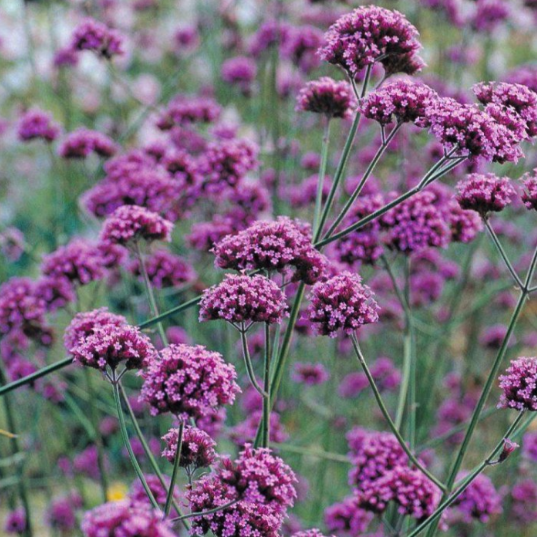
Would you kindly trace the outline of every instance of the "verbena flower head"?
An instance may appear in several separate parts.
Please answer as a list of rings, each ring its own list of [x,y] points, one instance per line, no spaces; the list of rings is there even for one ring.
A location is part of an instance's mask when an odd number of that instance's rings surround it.
[[[310,295],[311,302],[308,311],[308,318],[315,328],[318,334],[336,337],[339,330],[351,335],[363,325],[377,322],[379,308],[369,287],[363,284],[360,276],[349,272],[344,272],[325,281],[315,284]]]
[[[537,210],[537,169],[530,173],[526,174],[522,177],[523,189],[521,197],[523,202],[525,206],[528,210]]]
[[[294,485],[296,478],[293,472],[280,458],[273,455],[270,450],[265,448],[254,449],[247,444],[235,462],[225,458],[216,471],[197,480],[193,487],[187,494],[193,511],[206,511],[238,499],[238,502],[230,507],[210,515],[192,518],[192,535],[205,535],[210,529],[217,535],[234,535],[240,531],[246,531],[253,535],[277,537],[288,508],[292,506],[296,497],[296,491]]]
[[[169,412],[183,419],[193,418],[197,419],[208,415],[222,405],[232,404],[240,390],[235,381],[236,373],[233,366],[225,363],[220,353],[208,351],[204,346],[171,345],[160,352],[160,356],[154,356],[147,369],[143,373],[144,382],[141,392],[141,399],[150,404],[152,416]]]
[[[448,224],[441,210],[436,203],[436,195],[430,191],[424,191],[418,193],[395,207],[382,216],[380,221],[381,225],[387,232],[384,242],[391,248],[408,254],[428,248],[444,248],[448,245],[451,235]]]
[[[145,208],[134,205],[125,205],[115,210],[105,221],[101,233],[101,240],[117,244],[125,245],[137,240],[142,239],[149,242],[157,240],[170,241],[173,224],[159,215]]]
[[[495,104],[513,111],[525,122],[525,129],[528,136],[534,138],[537,134],[537,94],[526,86],[519,84],[513,84],[502,82],[483,83],[474,86],[473,91],[480,102],[485,105],[491,104]]]
[[[475,105],[462,104],[451,98],[442,98],[434,101],[427,109],[426,113],[431,132],[448,150],[456,149],[455,154],[469,157],[473,159],[480,158],[486,161],[499,162],[516,162],[523,154],[519,146],[520,140],[511,130]]]
[[[191,97],[184,95],[179,95],[171,100],[157,124],[160,129],[165,130],[171,129],[175,125],[183,126],[200,123],[211,123],[217,120],[221,116],[222,109],[218,103],[210,98],[193,96]]]
[[[35,282],[28,278],[11,278],[0,286],[0,334],[5,336],[11,332],[20,331],[27,337],[39,337],[44,328],[46,307],[45,301],[38,295]]]
[[[321,364],[307,363],[296,363],[293,369],[292,378],[295,382],[303,384],[307,386],[313,386],[325,383],[330,377],[330,375],[326,368]]]
[[[50,254],[44,256],[41,266],[41,270],[44,275],[55,278],[63,278],[75,284],[82,285],[86,285],[92,282],[101,280],[106,274],[106,270],[104,266],[101,254],[96,244],[81,238],[75,238],[66,245],[59,248]]]
[[[200,321],[223,319],[236,325],[253,322],[263,322],[269,324],[280,323],[287,312],[287,306],[284,295],[276,283],[263,276],[231,275],[227,274],[221,283],[208,289],[204,293],[200,303]]]
[[[97,131],[81,128],[69,133],[60,145],[59,152],[60,156],[67,159],[85,159],[92,153],[107,158],[113,156],[117,151],[117,145],[107,136]]]
[[[457,498],[453,504],[463,515],[465,522],[470,523],[476,520],[480,522],[485,523],[489,521],[490,517],[502,513],[502,496],[498,493],[489,477],[482,474],[476,477],[465,491]],[[459,480],[467,476],[467,473],[462,473],[456,478]]]
[[[288,269],[295,268],[293,280],[311,284],[318,280],[322,275],[325,269],[326,263],[324,256],[314,249],[311,243],[311,233],[309,227],[297,221],[284,217],[279,217],[275,222],[257,221],[248,228],[235,235],[228,236],[215,245],[213,251],[215,255],[215,265],[221,269],[246,270],[262,270],[284,272]]]
[[[76,294],[73,285],[66,279],[46,276],[39,279],[36,283],[36,294],[44,300],[47,312],[55,311],[64,307],[68,304],[76,301]]]
[[[159,249],[147,256],[145,260],[145,265],[148,276],[151,283],[154,287],[158,288],[179,287],[195,280],[196,274],[192,266],[183,258],[168,251],[163,249]],[[136,275],[141,277],[141,268],[139,260],[135,259],[129,269]]]
[[[115,371],[119,365],[123,364],[126,369],[140,369],[147,366],[157,354],[149,338],[140,332],[138,328],[127,325],[104,324],[101,328],[94,327],[91,335],[84,338],[80,338],[70,351],[74,359],[82,365],[105,371],[108,367]]]
[[[172,529],[169,522],[163,519],[163,514],[145,503],[135,503],[128,500],[122,500],[103,504],[85,513],[81,525],[81,529],[84,537],[175,537],[175,533]]]
[[[472,210],[477,212],[484,217],[491,212],[500,212],[511,202],[515,192],[507,177],[498,177],[490,172],[486,174],[472,174],[457,184],[457,200],[462,209]]]
[[[532,478],[529,478],[518,481],[511,490],[512,508],[513,515],[516,517],[517,522],[523,526],[537,521],[537,484]]]
[[[455,242],[468,243],[475,239],[479,232],[483,230],[483,224],[482,220],[476,212],[472,210],[464,210],[455,199],[449,202],[448,207],[447,219],[451,233],[451,241]]]
[[[205,468],[211,466],[215,461],[217,456],[215,452],[216,442],[205,432],[195,427],[187,425],[184,429],[179,465],[184,468],[188,468],[192,470],[199,468]],[[179,430],[175,428],[171,428],[167,434],[162,437],[166,444],[166,448],[162,452],[162,456],[166,458],[169,462],[173,464],[176,458]]]
[[[248,94],[250,93],[252,84],[256,78],[257,72],[257,66],[254,60],[245,56],[238,56],[227,60],[222,64],[221,73],[223,81],[237,86],[243,93]]]
[[[123,47],[124,37],[117,31],[96,20],[87,17],[74,31],[71,42],[71,48],[75,50],[89,50],[107,59],[124,54]]]
[[[512,408],[520,411],[524,410],[537,411],[537,358],[533,357],[522,357],[512,361],[510,367],[506,370],[505,374],[499,377],[499,386],[503,390],[498,407],[501,408]]]
[[[361,104],[361,110],[365,117],[376,121],[380,124],[385,126],[394,122],[399,123],[411,122],[421,126],[427,126],[426,113],[427,108],[438,98],[438,94],[431,88],[425,84],[405,79],[400,79],[385,85],[378,89],[369,93]]]
[[[319,80],[311,81],[306,84],[300,91],[297,97],[297,110],[311,112],[324,115],[329,118],[347,118],[351,116],[356,107],[357,102],[352,89],[349,83],[344,81],[338,82],[329,77],[321,77]]]
[[[52,142],[58,137],[60,130],[58,124],[53,121],[52,115],[39,109],[31,109],[23,114],[19,121],[18,128],[18,136],[21,141],[28,141],[36,139],[40,139],[46,142]]]
[[[424,65],[418,54],[421,46],[417,38],[419,34],[416,29],[401,13],[376,6],[372,5],[360,7],[341,17],[333,24],[325,35],[325,43],[319,50],[321,59],[340,66],[355,77],[366,67],[378,62],[382,63],[387,75],[401,72],[412,74],[420,70]]]
[[[64,344],[66,349],[70,354],[72,348],[79,343],[95,333],[96,330],[103,329],[110,326],[120,327],[128,324],[126,318],[120,315],[110,313],[107,308],[101,308],[87,312],[77,313],[66,329],[64,335]]]
[[[25,511],[21,508],[9,512],[5,520],[4,526],[4,530],[6,534],[13,535],[25,535],[27,528]]]
[[[80,506],[80,498],[74,498],[71,496],[55,498],[50,504],[46,514],[46,519],[47,525],[60,533],[68,533],[73,532],[77,525],[77,521],[75,509]]]
[[[325,523],[329,531],[337,532],[338,535],[358,535],[363,534],[366,530],[373,517],[372,514],[359,507],[357,496],[351,496],[338,503],[329,506],[325,511]]]

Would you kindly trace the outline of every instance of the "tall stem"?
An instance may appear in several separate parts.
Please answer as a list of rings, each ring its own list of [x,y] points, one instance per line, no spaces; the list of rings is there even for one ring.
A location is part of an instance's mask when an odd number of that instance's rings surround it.
[[[271,385],[270,372],[271,353],[270,344],[270,326],[265,322],[265,347],[264,370],[264,388],[265,396],[263,400],[263,420],[261,442],[262,447],[268,447],[270,440],[270,413],[271,415],[270,400]]]
[[[247,373],[250,381],[252,385],[261,395],[264,399],[266,394],[257,381],[250,354],[247,341],[246,330],[243,323],[242,328],[238,331],[240,332],[243,354],[244,359]]]
[[[328,155],[330,131],[330,117],[327,117],[326,120],[322,142],[321,157],[321,162],[318,177],[313,224],[313,234],[316,235],[319,226],[321,215],[323,191],[328,159]]]
[[[392,432],[411,462],[425,475],[442,490],[445,490],[445,486],[425,468],[415,456],[402,436],[392,419],[383,400],[382,396],[371,373],[359,346],[356,334],[352,334],[351,339],[356,356],[368,380],[373,392],[378,405]]]
[[[149,301],[151,310],[154,317],[159,317],[159,311],[150,280],[147,271],[144,256],[138,239],[135,243],[135,247],[146,291]],[[159,320],[157,324],[160,336],[164,345],[167,346],[168,342],[166,334],[161,321]]]
[[[127,449],[131,462],[136,473],[151,503],[155,509],[160,509],[154,497],[133,451],[130,443],[123,412],[121,405],[121,402],[119,386],[119,381],[116,376],[116,371],[113,372],[112,383],[114,396],[121,432],[125,446]]]
[[[169,489],[167,495],[165,507],[165,516],[168,517],[172,504],[173,497],[175,484],[177,477],[181,457],[183,440],[184,428],[184,420],[180,418],[179,422],[178,435],[177,445],[173,468]]]

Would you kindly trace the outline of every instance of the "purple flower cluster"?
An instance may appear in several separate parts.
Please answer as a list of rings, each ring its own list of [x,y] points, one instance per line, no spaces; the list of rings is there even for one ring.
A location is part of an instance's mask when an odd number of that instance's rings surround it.
[[[90,130],[85,128],[81,128],[68,134],[61,144],[59,150],[60,156],[67,159],[85,159],[92,153],[105,158],[113,156],[117,151],[117,146],[109,137],[97,131]]]
[[[145,266],[149,279],[153,286],[157,288],[178,287],[194,281],[196,277],[196,273],[191,265],[181,257],[173,254],[167,250],[159,249],[150,254],[145,260]],[[136,276],[141,277],[141,269],[139,260],[137,259],[132,262],[129,268]]]
[[[87,50],[92,51],[101,56],[107,59],[123,54],[124,37],[119,32],[96,20],[87,17],[74,31],[71,42],[71,49],[79,51]]]
[[[261,408],[254,409],[249,407],[247,416],[244,421],[240,422],[231,429],[229,436],[234,443],[241,448],[255,439],[259,426],[263,417],[263,413]],[[271,411],[269,419],[269,441],[273,443],[284,443],[289,439],[289,435],[286,431],[281,421],[280,416],[276,411]],[[260,394],[254,389],[256,396]],[[259,407],[262,405],[256,405]]]
[[[216,458],[215,448],[217,443],[205,432],[195,427],[186,425],[184,429],[179,465],[180,467],[187,468],[194,470],[198,468],[205,468],[211,466],[214,462]],[[175,428],[171,428],[167,434],[162,437],[166,444],[166,448],[162,452],[162,456],[166,458],[169,462],[173,464],[176,458],[179,430]]]
[[[94,326],[91,334],[85,338],[79,338],[76,344],[69,349],[74,359],[82,365],[105,371],[108,367],[114,370],[121,364],[125,365],[126,369],[140,369],[147,366],[157,354],[149,338],[140,332],[139,328],[128,325],[104,324],[100,327]]]
[[[243,94],[248,95],[251,93],[252,86],[257,74],[257,67],[255,61],[248,57],[242,56],[239,56],[226,60],[222,65],[221,71],[222,81],[235,85],[240,89]]]
[[[118,208],[106,219],[103,225],[101,233],[101,241],[110,242],[115,244],[126,245],[135,241],[142,239],[149,242],[157,240],[170,241],[173,224],[159,215],[145,208],[134,205],[126,205]]]
[[[400,72],[413,74],[421,69],[424,64],[418,55],[421,45],[417,39],[418,33],[416,29],[401,13],[376,6],[371,5],[358,7],[350,13],[344,15],[333,24],[325,35],[325,43],[319,50],[321,59],[340,66],[350,73],[351,77],[356,77],[362,69],[380,61],[388,75]]]
[[[503,390],[498,407],[501,408],[513,408],[520,411],[524,410],[537,411],[537,358],[533,357],[521,357],[511,362],[510,367],[506,370],[505,374],[499,377],[499,386]]]
[[[456,500],[453,505],[463,514],[465,522],[470,523],[475,520],[485,523],[488,522],[491,516],[496,515],[502,512],[502,497],[496,490],[491,480],[485,475],[481,474],[476,477],[469,486]],[[465,478],[467,474],[463,473],[457,479]]]
[[[204,535],[210,531],[217,535],[235,535],[238,531],[254,536],[277,537],[288,508],[292,506],[296,497],[294,484],[296,477],[290,468],[279,458],[273,455],[268,448],[254,449],[247,444],[234,462],[227,458],[222,459],[221,464],[213,473],[199,479],[187,494],[193,511],[207,511],[237,500],[232,506],[209,515],[192,518],[192,535]]]
[[[490,212],[500,212],[511,202],[515,192],[507,177],[498,177],[491,173],[485,174],[470,174],[467,179],[460,181],[457,185],[457,201],[462,209],[477,211],[482,217],[486,217]]]
[[[18,126],[18,138],[23,141],[28,141],[36,139],[40,139],[46,142],[52,142],[57,138],[60,132],[60,128],[53,120],[52,115],[39,109],[31,109],[24,113],[20,119]]]
[[[143,374],[144,382],[141,392],[141,399],[148,403],[151,408],[151,414],[156,415],[169,412],[183,419],[197,419],[208,415],[222,405],[232,404],[240,390],[235,381],[236,373],[232,365],[226,364],[219,353],[209,351],[203,346],[171,345],[161,351],[159,356],[154,355]]]
[[[6,518],[4,525],[4,530],[6,534],[13,535],[25,535],[27,528],[25,511],[21,508],[9,512]]]
[[[307,284],[315,283],[323,274],[326,266],[326,258],[312,247],[310,230],[303,223],[284,217],[280,217],[275,222],[258,221],[245,230],[235,235],[226,237],[216,245],[213,250],[216,257],[215,265],[221,269],[246,270],[262,270],[283,272],[289,268],[294,268],[295,272],[293,276],[293,281],[302,281]]]
[[[386,357],[379,357],[374,363],[370,365],[370,371],[380,391],[392,391],[399,386],[401,379],[401,373],[395,366],[392,360]],[[344,377],[339,386],[339,394],[345,398],[353,398],[359,395],[370,384],[364,372],[353,372]]]
[[[175,537],[175,533],[171,528],[169,522],[164,520],[161,512],[153,510],[151,506],[145,503],[134,503],[128,500],[122,500],[104,504],[97,507],[85,514],[81,524],[81,529],[84,537]]]
[[[221,107],[212,99],[204,97],[188,97],[184,95],[179,95],[172,99],[158,121],[157,125],[160,129],[165,130],[171,129],[174,125],[182,126],[199,123],[211,123],[215,121],[219,118],[222,111]]]
[[[329,531],[337,532],[338,535],[347,535],[351,536],[364,534],[369,524],[373,518],[373,514],[361,508],[359,504],[357,496],[349,496],[342,501],[332,505],[325,510],[325,523]]]
[[[208,289],[204,293],[200,303],[200,321],[223,319],[233,324],[240,325],[246,322],[263,322],[268,324],[281,323],[287,312],[287,306],[284,295],[276,283],[263,276],[231,275],[227,274],[221,283]]]
[[[347,334],[352,334],[361,327],[366,324],[378,322],[378,306],[369,287],[363,284],[360,276],[346,271],[325,281],[315,284],[311,292],[310,299],[311,303],[308,309],[308,318],[315,328],[318,334],[336,337],[339,330],[343,330]]]
[[[426,113],[430,129],[434,136],[449,150],[456,149],[456,154],[474,159],[479,158],[489,161],[502,163],[507,162],[515,162],[523,155],[519,145],[521,139],[514,134],[509,128],[475,105],[462,104],[451,98],[441,98],[432,102]]]
[[[445,248],[448,244],[451,237],[450,229],[441,210],[436,204],[436,195],[430,191],[424,191],[416,194],[409,199],[398,205],[381,217],[380,225],[388,231],[384,241],[390,248],[406,253],[416,252],[428,248]]]
[[[94,281],[99,281],[105,276],[106,272],[100,250],[97,245],[82,238],[76,238],[71,240],[68,244],[45,256],[44,257],[41,266],[41,270],[44,275],[52,278],[63,279],[78,285],[86,285]]]
[[[537,169],[530,173],[526,174],[522,177],[522,181],[524,189],[521,195],[522,200],[525,206],[529,210],[537,210]]]
[[[325,383],[330,377],[330,375],[326,368],[321,364],[307,363],[296,363],[293,368],[293,372],[291,377],[293,381],[308,386],[316,386]]]
[[[351,85],[344,81],[338,82],[329,77],[321,77],[319,80],[311,81],[306,84],[300,91],[297,97],[297,110],[311,112],[324,115],[328,118],[347,118],[351,116],[357,104]]]
[[[381,125],[385,126],[394,122],[401,123],[411,122],[423,127],[427,126],[427,109],[438,97],[437,93],[431,88],[425,84],[401,78],[370,93],[361,103],[361,110],[365,117],[376,121]]]
[[[516,518],[517,523],[524,527],[529,524],[537,523],[537,483],[531,479],[523,479],[515,484],[511,491],[512,507],[512,511]]]
[[[56,530],[60,533],[70,533],[77,527],[77,520],[75,511],[77,507],[81,506],[81,497],[70,495],[72,496],[61,497],[54,499],[49,506],[46,516],[47,524]]]

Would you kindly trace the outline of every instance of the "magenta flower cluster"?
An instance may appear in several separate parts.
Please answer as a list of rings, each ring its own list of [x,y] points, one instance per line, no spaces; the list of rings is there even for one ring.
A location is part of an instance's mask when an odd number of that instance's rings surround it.
[[[68,159],[85,159],[92,153],[105,158],[113,156],[117,151],[117,145],[107,136],[99,132],[84,128],[81,128],[69,133],[62,142],[59,148],[59,153],[61,157]]]
[[[340,66],[355,77],[366,67],[378,62],[382,64],[388,76],[398,72],[413,74],[421,69],[424,64],[418,54],[421,46],[418,40],[418,33],[416,29],[401,13],[376,6],[371,5],[360,7],[341,17],[333,24],[325,35],[325,42],[319,50],[321,59]]]
[[[104,58],[109,59],[115,56],[123,54],[124,37],[117,31],[94,19],[87,18],[74,30],[70,46],[72,50],[81,51],[88,50],[96,53]]]
[[[158,240],[165,241],[170,241],[173,224],[155,213],[145,208],[134,205],[126,205],[118,208],[107,218],[103,225],[101,232],[101,240],[116,244],[125,245],[141,239],[149,242]]]
[[[263,322],[268,324],[281,323],[287,312],[287,306],[284,295],[276,283],[263,276],[232,275],[227,274],[221,283],[206,290],[203,295],[200,304],[200,321],[205,321],[221,319],[236,325],[253,322]]]
[[[470,174],[467,179],[460,181],[457,185],[457,200],[461,208],[478,212],[481,216],[485,217],[491,212],[500,212],[511,202],[515,192],[507,177],[498,177],[491,173],[486,174]]]
[[[181,467],[192,470],[209,467],[213,464],[217,456],[215,451],[216,443],[207,433],[195,427],[187,425],[184,429],[179,465]],[[166,458],[169,462],[173,464],[176,457],[179,434],[179,429],[173,428],[162,438],[166,444],[166,448],[162,452],[162,456]]]
[[[318,334],[336,337],[340,330],[347,334],[352,334],[364,325],[377,322],[379,307],[373,297],[373,293],[369,287],[363,284],[360,275],[344,272],[314,285],[310,295],[310,304],[308,310],[308,318],[316,330]]]
[[[504,374],[499,377],[499,385],[502,390],[499,405],[500,408],[512,408],[521,411],[525,410],[532,411],[537,411],[537,358],[533,357],[521,357],[512,361],[509,367]]]
[[[342,81],[338,82],[329,77],[321,77],[319,80],[311,81],[306,84],[300,91],[297,97],[297,110],[322,114],[329,118],[347,118],[351,116],[356,107],[357,103],[352,88],[348,82]]]
[[[146,369],[142,374],[144,381],[141,392],[141,399],[149,404],[152,416],[169,412],[184,420],[191,418],[197,419],[207,416],[223,405],[232,404],[240,390],[235,381],[236,373],[233,366],[225,363],[220,353],[208,351],[205,347],[181,344],[168,346],[157,355],[152,356]]]
[[[240,271],[247,270],[260,270],[284,272],[288,269],[295,268],[293,280],[300,280],[307,284],[315,283],[324,273],[326,262],[325,257],[312,247],[310,229],[304,224],[285,217],[279,217],[275,222],[258,221],[245,230],[237,234],[226,237],[216,245],[213,250],[216,257],[215,265],[220,268]]]
[[[18,129],[18,138],[23,141],[28,141],[36,139],[40,139],[46,142],[52,142],[57,138],[60,132],[60,128],[57,123],[54,122],[52,115],[39,109],[31,109],[24,113],[19,120]]]

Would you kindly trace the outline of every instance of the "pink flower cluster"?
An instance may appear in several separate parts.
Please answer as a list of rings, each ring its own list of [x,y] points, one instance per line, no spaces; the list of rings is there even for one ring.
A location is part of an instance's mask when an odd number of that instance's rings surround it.
[[[499,377],[499,385],[503,392],[500,398],[499,408],[512,408],[521,411],[526,410],[533,411],[537,411],[537,358],[533,357],[521,357],[512,361],[509,367],[504,374]]]
[[[146,270],[150,281],[153,286],[157,288],[179,287],[196,280],[196,273],[193,268],[186,260],[163,249],[158,249],[146,257],[145,262]],[[134,259],[129,268],[136,276],[141,277],[141,267],[138,259]]]
[[[306,84],[300,91],[297,97],[297,110],[311,112],[324,115],[328,118],[347,118],[351,116],[357,104],[352,88],[349,83],[344,81],[338,82],[329,77],[321,77],[319,80],[311,81]]]
[[[232,365],[226,364],[219,353],[208,351],[205,347],[180,344],[167,347],[161,351],[159,356],[154,355],[142,375],[144,380],[141,392],[141,399],[149,404],[152,416],[169,412],[184,420],[191,418],[197,419],[209,415],[221,406],[234,403],[235,395],[241,391],[235,381],[236,373]]]
[[[360,276],[346,271],[325,281],[315,284],[310,295],[310,305],[308,309],[308,318],[315,328],[318,334],[336,337],[339,330],[343,330],[346,334],[352,334],[364,325],[377,322],[379,308],[369,287],[363,284]]]
[[[87,50],[92,51],[106,59],[110,59],[115,56],[123,54],[124,37],[119,32],[96,20],[87,18],[74,30],[70,46],[72,50],[80,51]]]
[[[200,321],[205,321],[221,319],[237,325],[252,322],[263,322],[269,324],[280,323],[287,312],[287,306],[284,295],[276,283],[263,276],[231,275],[227,274],[221,283],[208,289],[204,293],[200,303]]]
[[[341,17],[333,24],[325,35],[325,43],[319,50],[321,59],[342,67],[354,77],[358,75],[362,69],[377,62],[382,63],[387,75],[402,72],[409,74],[413,74],[421,69],[424,64],[418,55],[421,45],[417,39],[418,33],[416,29],[401,13],[376,6],[371,5],[360,7]]]
[[[57,138],[60,132],[60,127],[53,120],[52,115],[39,109],[31,109],[24,113],[19,120],[18,129],[18,136],[21,141],[29,141],[35,139],[40,139],[46,142],[52,142]]]
[[[311,284],[318,280],[324,272],[326,264],[324,256],[314,249],[311,243],[310,230],[303,223],[284,217],[279,217],[275,222],[258,221],[245,230],[237,234],[226,237],[216,245],[213,250],[216,257],[215,265],[221,269],[246,270],[260,270],[284,272],[287,268],[295,268],[293,280],[300,280],[307,284]]]
[[[117,151],[117,145],[107,136],[97,131],[90,130],[85,128],[80,128],[68,134],[59,147],[59,153],[61,157],[68,159],[83,159],[87,157],[92,153],[105,158],[113,156]]]
[[[180,467],[187,468],[192,471],[198,468],[207,468],[213,464],[217,456],[215,452],[216,442],[205,432],[195,427],[187,425],[184,429],[179,465]],[[169,462],[173,464],[176,457],[179,434],[179,429],[173,428],[162,438],[166,444],[166,448],[162,452],[162,456],[166,458]]]
[[[160,129],[165,130],[171,129],[175,125],[181,126],[198,123],[211,123],[217,120],[221,113],[222,109],[213,99],[204,97],[188,97],[183,95],[179,95],[170,101],[166,109],[162,114],[157,124]]]
[[[511,202],[515,192],[507,177],[498,177],[491,173],[485,174],[470,174],[466,180],[460,181],[457,185],[457,200],[461,208],[478,212],[481,216],[485,217],[491,212],[500,212]]]

